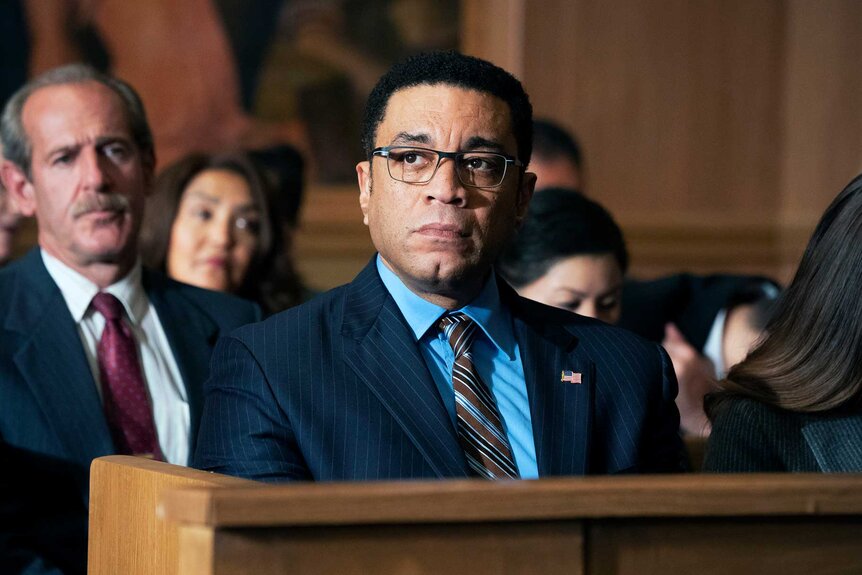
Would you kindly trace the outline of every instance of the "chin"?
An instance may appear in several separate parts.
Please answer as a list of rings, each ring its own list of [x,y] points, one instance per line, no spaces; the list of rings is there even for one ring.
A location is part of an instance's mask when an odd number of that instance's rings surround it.
[[[476,266],[470,262],[466,262],[460,259],[454,261],[446,260],[437,262],[424,268],[419,276],[424,277],[427,283],[434,286],[443,293],[448,292],[457,292],[459,287],[473,278],[477,276]]]
[[[199,287],[214,291],[224,292],[228,291],[228,285],[226,280],[208,277],[206,278],[195,278],[186,282]]]
[[[87,250],[85,253],[85,260],[91,263],[96,263],[116,265],[127,263],[132,264],[135,260],[136,256],[130,253],[128,249],[124,246],[120,247],[110,246]]]
[[[82,246],[86,252],[97,258],[117,259],[128,253],[136,253],[136,244],[130,241],[130,236],[118,230],[111,233],[104,232],[95,234],[83,242]]]

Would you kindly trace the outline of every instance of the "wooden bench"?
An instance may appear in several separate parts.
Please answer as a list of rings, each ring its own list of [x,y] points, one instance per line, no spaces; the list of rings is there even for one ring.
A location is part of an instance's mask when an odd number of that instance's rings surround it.
[[[158,463],[116,456],[93,462],[90,556],[90,573],[243,574],[289,573],[386,574],[654,574],[712,573],[801,575],[862,573],[862,475],[689,475],[568,478],[515,482],[489,482],[479,480],[263,485]]]

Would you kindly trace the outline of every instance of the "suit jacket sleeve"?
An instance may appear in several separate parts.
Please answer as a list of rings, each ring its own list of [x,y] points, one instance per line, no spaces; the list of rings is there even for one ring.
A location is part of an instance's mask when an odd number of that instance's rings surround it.
[[[9,575],[65,575],[59,569],[45,562],[43,558],[35,554],[25,550],[17,549],[0,540],[0,572]]]
[[[640,472],[647,473],[653,473],[676,472],[684,470],[687,466],[686,457],[679,430],[679,414],[675,401],[678,389],[676,377],[670,358],[663,348],[656,345],[661,362],[661,397],[655,402],[653,410],[650,416],[654,422],[648,427],[654,431],[646,436],[648,443],[644,448],[643,468]]]
[[[200,469],[263,481],[310,480],[311,476],[294,438],[293,432],[282,413],[274,395],[271,385],[250,349],[240,340],[232,336],[220,338],[213,353],[210,376],[205,386],[205,403],[193,466]]]
[[[7,536],[0,535],[0,572],[9,575],[64,575],[60,569],[47,562],[45,558],[34,552],[25,549],[21,549],[11,542]]]
[[[68,485],[39,457],[8,445],[0,437],[0,467],[3,471],[0,481],[0,563],[0,574],[51,575],[83,575],[86,569],[86,514],[78,511],[84,509],[73,488]]]

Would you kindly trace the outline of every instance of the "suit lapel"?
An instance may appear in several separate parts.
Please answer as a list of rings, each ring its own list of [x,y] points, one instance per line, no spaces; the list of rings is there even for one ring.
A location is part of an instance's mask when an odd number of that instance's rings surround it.
[[[530,407],[539,476],[583,475],[589,472],[588,464],[592,422],[595,378],[595,364],[578,350],[577,338],[557,323],[536,321],[533,314],[523,308],[521,299],[504,287],[500,291],[513,313],[516,338],[519,343]],[[580,376],[581,384],[561,381],[562,371],[570,371]]]
[[[370,388],[440,477],[463,477],[467,475],[464,456],[442,399],[410,330],[393,299],[389,295],[379,277],[373,260],[348,287],[342,332],[345,337],[345,361],[358,377]]]
[[[39,250],[32,250],[23,263],[22,279],[9,303],[12,310],[7,320],[6,329],[22,334],[22,344],[14,356],[16,366],[27,383],[61,444],[74,459],[88,466],[93,458],[113,453],[114,448],[93,377],[77,328],[59,289],[45,268]]]
[[[219,334],[218,326],[208,315],[201,313],[189,313],[189,306],[195,306],[193,302],[182,297],[176,291],[171,291],[169,282],[164,276],[144,270],[143,285],[149,299],[156,310],[182,377],[190,412],[190,442],[193,450],[196,440],[195,436],[203,406],[203,384],[209,369],[211,353]],[[207,342],[206,347],[200,342]]]
[[[802,433],[809,447],[813,452],[818,463],[824,472],[862,472],[862,414],[833,418],[821,418],[815,419],[803,425]]]

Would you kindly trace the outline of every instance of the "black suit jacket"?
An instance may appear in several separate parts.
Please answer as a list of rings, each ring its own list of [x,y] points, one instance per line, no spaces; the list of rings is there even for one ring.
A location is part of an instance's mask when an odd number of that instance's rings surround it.
[[[39,249],[0,271],[0,456],[0,573],[14,573],[29,567],[35,574],[59,568],[68,573],[85,572],[89,466],[93,458],[115,453],[97,389],[76,326],[61,293],[44,266]],[[207,376],[211,350],[220,333],[260,319],[260,311],[254,304],[229,296],[181,284],[158,274],[145,271],[142,279],[146,293],[157,312],[185,383],[191,418],[191,446],[193,450],[202,404],[202,385]]]
[[[239,330],[219,342],[214,355],[194,466],[204,469],[261,480],[358,480],[467,477],[467,466],[452,421],[405,319],[382,283],[373,260],[356,279],[305,304]],[[501,300],[511,311],[524,369],[540,476],[679,470],[682,452],[675,404],[676,382],[669,359],[659,346],[606,324],[520,298],[500,280]],[[581,372],[583,384],[561,383],[561,370]]]
[[[862,414],[822,414],[796,413],[773,407],[751,399],[734,397],[721,404],[712,426],[703,466],[704,471],[721,472],[862,472]]]

